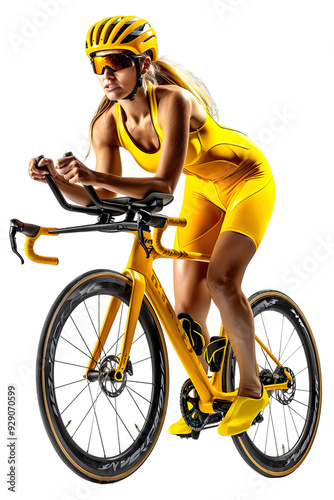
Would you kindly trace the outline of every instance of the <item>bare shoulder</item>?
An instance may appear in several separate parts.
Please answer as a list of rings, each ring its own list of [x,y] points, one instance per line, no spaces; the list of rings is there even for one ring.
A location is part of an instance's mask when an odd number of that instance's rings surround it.
[[[182,113],[186,112],[190,117],[190,128],[195,129],[202,125],[205,121],[206,117],[206,112],[202,106],[191,92],[181,87],[174,85],[163,85],[156,87],[156,95],[158,106],[158,121],[161,122],[164,120],[164,116],[172,112]]]
[[[115,106],[113,106],[102,114],[95,122],[93,126],[92,137],[93,145],[94,143],[97,147],[106,145],[119,147],[120,145],[118,137],[115,113]]]
[[[158,105],[168,106],[172,103],[179,104],[191,104],[194,97],[189,91],[178,86],[174,85],[159,85],[156,89],[156,96]]]

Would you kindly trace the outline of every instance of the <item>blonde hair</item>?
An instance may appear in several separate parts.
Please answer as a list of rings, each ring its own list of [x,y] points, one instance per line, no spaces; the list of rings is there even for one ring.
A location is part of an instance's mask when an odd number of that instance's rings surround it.
[[[210,116],[218,118],[218,111],[215,103],[203,81],[198,78],[189,71],[185,69],[180,65],[173,62],[165,58],[160,58],[156,61],[152,62],[148,70],[145,74],[143,79],[144,87],[149,82],[155,86],[164,85],[176,85],[189,91],[193,94],[198,101],[204,108]],[[86,157],[88,156],[91,148],[93,127],[95,122],[99,117],[113,106],[115,102],[108,99],[105,95],[99,105],[91,122],[89,130],[89,148]],[[151,56],[149,50],[147,55]]]

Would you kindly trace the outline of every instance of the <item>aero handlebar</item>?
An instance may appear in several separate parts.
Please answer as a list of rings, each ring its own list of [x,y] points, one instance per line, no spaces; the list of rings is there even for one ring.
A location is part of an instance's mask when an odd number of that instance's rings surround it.
[[[92,186],[83,186],[91,199],[94,206],[83,207],[81,206],[69,204],[65,199],[58,187],[55,181],[51,175],[46,175],[45,179],[56,198],[62,207],[67,210],[71,211],[96,215],[100,215],[103,213],[108,213],[115,216],[127,213],[129,209],[137,211],[141,209],[144,209],[152,213],[160,212],[164,206],[170,203],[173,199],[172,195],[165,193],[151,193],[142,200],[129,197],[121,197],[105,200],[101,200]],[[36,158],[36,168],[40,170],[48,170],[46,166],[39,167],[38,164],[44,156],[41,155]],[[68,152],[63,155],[63,157],[72,157],[74,153]]]
[[[137,199],[129,197],[119,197],[105,200],[101,200],[92,186],[83,186],[92,200],[92,205],[85,207],[68,203],[61,192],[51,174],[45,176],[46,181],[60,205],[66,210],[98,216],[98,222],[94,224],[57,229],[58,228],[47,228],[32,224],[24,223],[17,219],[12,219],[9,233],[12,250],[20,259],[23,265],[24,260],[18,252],[16,244],[16,232],[26,235],[25,252],[29,259],[38,263],[57,265],[59,260],[55,257],[47,257],[36,254],[34,250],[34,244],[41,235],[55,235],[66,233],[96,231],[107,232],[138,231],[139,241],[145,250],[148,259],[150,252],[146,246],[142,230],[149,230],[150,226],[154,228],[153,240],[157,254],[164,256],[171,256],[175,258],[184,257],[188,254],[177,250],[164,248],[160,241],[163,233],[169,225],[183,227],[188,223],[185,219],[169,218],[161,214],[155,215],[159,212],[174,199],[172,195],[167,193],[152,192],[142,199]],[[37,166],[44,156],[40,155],[36,159],[36,168],[40,170],[48,170],[46,166]],[[125,220],[118,222],[114,222],[114,216],[126,215]],[[63,155],[69,158],[73,156],[72,151]]]

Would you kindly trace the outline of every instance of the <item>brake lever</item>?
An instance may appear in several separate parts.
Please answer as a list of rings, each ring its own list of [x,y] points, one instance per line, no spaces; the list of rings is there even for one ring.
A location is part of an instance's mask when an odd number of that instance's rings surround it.
[[[18,256],[21,262],[21,264],[24,264],[24,260],[21,255],[17,250],[16,237],[16,233],[19,232],[23,232],[23,223],[20,221],[16,219],[12,219],[10,222],[10,227],[9,234],[12,251]]]
[[[11,245],[13,251],[20,259],[22,264],[24,264],[24,260],[17,250],[16,239],[16,233],[18,232],[22,233],[27,237],[31,238],[35,238],[39,232],[41,226],[33,225],[35,224],[24,223],[17,219],[12,219],[10,222],[10,228],[9,233]]]
[[[51,232],[52,230],[56,230],[56,228],[48,228],[28,223],[24,223],[15,218],[10,221],[10,229],[9,233],[11,245],[13,251],[20,259],[22,264],[24,264],[24,261],[21,255],[18,253],[16,243],[16,233],[19,232],[26,236],[25,247],[25,252],[28,258],[34,262],[53,265],[58,265],[58,258],[54,257],[50,257],[44,256],[39,255],[34,252],[34,245],[37,239],[42,235],[50,235],[54,236],[58,234],[58,232]]]

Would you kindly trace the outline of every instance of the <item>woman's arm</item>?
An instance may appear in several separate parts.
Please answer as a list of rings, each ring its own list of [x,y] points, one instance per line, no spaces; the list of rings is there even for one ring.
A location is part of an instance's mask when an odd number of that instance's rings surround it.
[[[105,113],[94,123],[92,138],[92,144],[96,158],[96,172],[113,172],[115,175],[122,176],[122,168],[118,145],[113,145],[118,142],[115,121],[112,115]],[[39,166],[47,167],[46,170],[37,170],[35,167],[35,159],[31,159],[29,163],[29,174],[33,179],[45,183],[45,175],[52,175],[56,184],[61,191],[67,198],[76,203],[86,206],[92,203],[90,198],[84,187],[71,183],[55,169],[52,159],[44,158],[39,162]],[[101,199],[116,197],[116,193],[106,189],[101,188],[97,188],[97,193]],[[62,161],[68,162],[69,157],[58,160],[58,164]],[[75,161],[80,161],[73,157],[71,158]]]
[[[122,168],[119,148],[116,144],[118,141],[115,119],[111,111],[102,115],[94,124],[92,134],[92,145],[96,158],[96,168],[94,173],[97,175],[98,173],[105,174],[112,173],[117,176],[121,177],[122,173]],[[92,201],[84,188],[69,181],[65,175],[58,174],[56,182],[58,186],[67,197],[83,205],[89,205]],[[91,185],[95,186],[98,196],[103,199],[116,197],[117,193],[112,191],[106,187],[97,185],[95,181],[95,176],[91,176],[87,185]],[[56,169],[60,169],[62,165],[70,160],[74,164],[78,163],[83,164],[74,157],[68,157],[58,160]],[[75,192],[73,188],[80,188]]]
[[[112,170],[121,174],[121,161],[118,147],[107,146],[107,147],[95,149],[96,153],[98,150],[97,157],[96,172],[104,172]],[[54,179],[61,192],[69,199],[81,205],[87,206],[93,202],[84,188],[84,187],[71,183],[61,174],[58,173]],[[112,198],[117,196],[116,193],[104,188],[97,188],[96,191],[98,195],[101,199]],[[95,184],[90,182],[87,184]],[[79,161],[74,158],[74,161]]]
[[[79,182],[85,185],[94,185],[101,189],[105,189],[136,198],[143,198],[150,192],[155,191],[173,193],[183,168],[187,151],[191,112],[191,100],[187,92],[182,89],[175,87],[172,91],[164,90],[159,101],[159,122],[163,130],[163,144],[157,171],[154,177],[137,178],[123,177],[114,173],[109,173],[105,170],[92,171],[86,167],[79,160],[74,160],[64,167],[64,177],[72,184]],[[62,159],[58,162],[66,163],[66,159]]]

